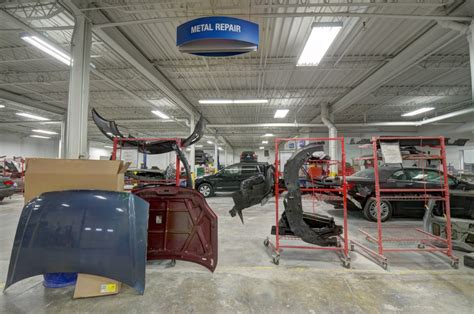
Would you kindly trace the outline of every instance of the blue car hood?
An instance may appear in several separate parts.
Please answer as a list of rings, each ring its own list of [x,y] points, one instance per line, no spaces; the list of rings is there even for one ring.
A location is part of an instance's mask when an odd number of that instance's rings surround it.
[[[148,203],[130,193],[95,190],[73,190],[45,193],[30,201],[22,210],[13,246],[5,289],[17,282],[26,278],[47,273],[68,272],[75,272],[102,276],[122,282],[132,287],[140,294],[144,294],[147,243]]]

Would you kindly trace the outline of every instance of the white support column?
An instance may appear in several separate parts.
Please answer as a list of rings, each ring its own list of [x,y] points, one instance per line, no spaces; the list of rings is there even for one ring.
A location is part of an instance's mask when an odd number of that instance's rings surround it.
[[[92,28],[90,23],[82,14],[75,17],[74,33],[72,40],[72,46],[71,55],[72,61],[70,75],[69,92],[69,96],[67,114],[65,152],[65,158],[71,159],[82,158],[87,158],[88,154],[87,136],[88,118],[89,92],[90,49],[91,49]]]
[[[58,148],[58,158],[61,159],[65,158],[65,147],[66,127],[66,116],[65,114],[62,118],[61,124],[60,127],[60,138]]]
[[[474,104],[474,22],[471,22],[470,28],[470,32],[467,34],[469,45],[470,64],[471,80],[471,88],[472,92],[471,99]]]
[[[228,157],[227,154],[227,145],[225,145],[224,150],[224,157],[225,155],[224,160],[224,165],[226,166],[228,165],[227,158]]]
[[[190,148],[190,154],[189,163],[191,168],[191,172],[195,174],[195,145],[191,145]],[[192,134],[195,123],[194,115],[191,114],[190,117],[190,130],[191,134]]]
[[[214,140],[214,164],[216,169],[218,169],[219,161],[218,154],[218,150],[217,137],[215,137]]]

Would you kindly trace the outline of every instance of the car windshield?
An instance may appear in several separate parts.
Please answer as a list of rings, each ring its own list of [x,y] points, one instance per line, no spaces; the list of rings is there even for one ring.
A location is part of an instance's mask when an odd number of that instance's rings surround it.
[[[374,169],[372,168],[368,168],[370,169],[365,169],[355,173],[352,175],[353,177],[366,178],[374,178]]]

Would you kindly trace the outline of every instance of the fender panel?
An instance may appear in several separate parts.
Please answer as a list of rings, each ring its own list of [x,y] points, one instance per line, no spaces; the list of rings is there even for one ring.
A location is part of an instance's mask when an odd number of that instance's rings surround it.
[[[147,236],[148,204],[143,200],[129,193],[94,190],[72,190],[45,193],[30,201],[23,209],[16,232],[5,288],[23,279],[47,273],[68,272],[76,272],[107,277],[124,283],[132,287],[140,294],[144,294]]]
[[[336,236],[342,232],[342,228],[334,223],[333,217],[327,217],[328,223],[315,229],[309,226],[305,220],[301,196],[300,186],[298,178],[300,168],[302,167],[306,160],[312,156],[313,152],[320,151],[324,151],[324,147],[318,143],[311,143],[298,150],[290,157],[285,165],[284,176],[286,186],[288,192],[285,198],[284,202],[286,218],[293,233],[301,238],[305,242],[322,246],[333,246],[337,245],[337,241]],[[319,215],[319,222],[324,215]]]
[[[141,189],[133,192],[150,203],[148,234],[148,249],[147,256],[148,260],[172,259],[181,260],[197,263],[212,271],[216,269],[218,258],[218,225],[217,216],[208,205],[203,196],[197,190],[173,186],[161,186],[161,187]]]

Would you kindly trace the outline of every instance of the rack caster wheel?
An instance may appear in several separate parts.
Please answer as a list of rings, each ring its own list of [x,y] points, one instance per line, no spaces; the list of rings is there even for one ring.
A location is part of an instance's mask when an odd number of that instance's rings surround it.
[[[275,256],[274,257],[273,255],[272,260],[275,265],[279,265],[280,256],[278,255]]]
[[[269,245],[269,239],[268,238],[264,240],[263,243],[265,247],[268,247]]]
[[[418,249],[425,249],[425,245],[421,243],[418,244]]]
[[[353,251],[355,250],[355,248],[354,244],[351,244],[350,246],[350,250]]]
[[[455,269],[459,269],[459,262],[457,261],[451,261],[451,263],[450,263],[453,268]]]
[[[389,269],[388,268],[388,263],[387,262],[383,262],[382,264],[382,268],[385,270]]]
[[[343,267],[350,269],[351,268],[351,264],[350,260],[344,260],[343,263]]]

